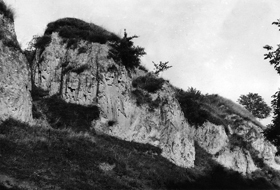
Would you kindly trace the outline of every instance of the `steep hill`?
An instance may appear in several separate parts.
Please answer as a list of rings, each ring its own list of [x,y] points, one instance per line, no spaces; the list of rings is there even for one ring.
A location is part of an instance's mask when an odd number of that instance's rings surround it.
[[[27,72],[23,75],[26,80],[21,80],[28,91],[32,83],[32,105],[33,117],[32,126],[15,120],[27,121],[31,120],[31,102],[29,93],[22,93],[27,106],[22,106],[27,109],[22,111],[25,115],[22,120],[16,115],[0,116],[3,121],[0,127],[0,184],[3,188],[38,189],[210,189],[275,189],[280,188],[279,173],[280,166],[277,162],[276,149],[272,144],[265,140],[262,134],[264,127],[247,111],[233,102],[217,95],[204,95],[192,88],[186,91],[175,88],[169,82],[146,71],[138,63],[139,57],[145,53],[142,48],[133,45],[131,36],[122,38],[95,25],[74,18],[64,18],[49,24],[43,36],[34,40],[34,49],[27,52],[31,74],[27,71],[27,63],[23,64]],[[0,58],[9,56],[9,52],[3,51]],[[20,48],[11,51],[22,56]],[[13,73],[12,69],[4,72],[7,76]],[[14,65],[22,63],[16,60]],[[9,84],[10,79],[2,83]],[[9,49],[4,43],[3,48]],[[1,110],[5,106],[0,104]]]

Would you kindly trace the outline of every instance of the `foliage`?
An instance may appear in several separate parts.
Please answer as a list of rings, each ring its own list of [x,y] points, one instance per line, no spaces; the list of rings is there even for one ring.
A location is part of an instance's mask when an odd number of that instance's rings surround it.
[[[131,41],[135,38],[138,38],[138,36],[127,37],[125,32],[125,36],[120,40],[112,41],[111,43],[111,47],[112,47],[109,53],[109,57],[113,58],[116,63],[123,64],[126,68],[127,69],[133,69],[139,67],[141,62],[140,57],[146,54],[144,50],[144,48],[138,46],[134,46],[134,43]]]
[[[146,74],[148,75],[142,76],[141,76],[137,78],[132,81],[132,86],[135,88],[140,88],[147,91],[147,92],[154,93],[162,88],[162,84],[163,85],[165,80],[163,78],[159,78],[150,73]]]
[[[170,62],[161,62],[161,60],[159,64],[157,64],[153,62],[155,69],[155,73],[154,71],[155,75],[156,75],[160,74],[159,73],[164,71],[167,70],[173,66],[166,65]]]
[[[13,39],[7,38],[4,30],[0,29],[0,40],[2,40],[2,43],[6,46],[15,50],[20,50],[21,52],[21,48],[17,40],[15,39]]]
[[[278,153],[280,152],[279,148],[280,144],[280,90],[276,92],[272,97],[273,98],[272,103],[273,112],[274,116],[272,122],[274,124],[269,125],[267,129],[264,132],[265,137],[271,142],[278,147]]]
[[[206,110],[202,109],[201,102],[203,101],[204,97],[204,96],[199,90],[195,90],[197,89],[191,87],[186,91],[181,90],[183,89],[177,89],[176,92],[176,99],[178,100],[185,117],[191,125],[199,126],[201,125],[208,120],[208,113]]]
[[[88,23],[79,19],[73,18],[63,18],[48,24],[46,29],[44,35],[38,38],[37,39],[35,45],[36,48],[43,48],[47,46],[50,42],[52,33],[56,32],[64,39],[63,42],[66,43],[66,47],[69,48],[75,49],[77,47],[77,43],[81,40],[84,40],[90,42],[94,42],[103,44],[107,42],[108,41],[117,41],[121,39],[115,34],[110,32],[109,32],[103,28],[92,23]]]
[[[43,49],[51,43],[51,35],[44,35],[42,36],[35,36],[33,37],[34,41],[34,48],[39,49]]]
[[[186,169],[177,166],[161,156],[161,150],[150,145],[124,141],[113,137],[99,136],[93,136],[87,133],[76,133],[71,130],[55,129],[51,129],[39,126],[31,127],[11,119],[4,122],[0,125],[0,156],[0,167],[1,175],[11,176],[19,181],[24,181],[27,189],[31,183],[34,188],[29,189],[69,189],[73,190],[84,189],[157,189],[169,190],[180,189],[275,189],[268,180],[267,175],[261,172],[253,178],[247,178],[238,173],[223,167],[214,161],[208,153],[196,144],[195,148],[196,152],[195,167]],[[100,167],[102,163],[112,166],[110,170],[105,171]],[[17,188],[16,184],[13,189]]]
[[[5,4],[4,1],[0,1],[0,14],[3,14],[4,16],[5,17],[12,21],[13,23],[14,19],[14,10],[10,7]]]
[[[134,98],[135,96],[137,106],[140,106],[146,104],[149,106],[149,111],[154,111],[155,108],[158,108],[161,102],[159,98],[155,99],[157,100],[152,100],[152,98],[150,94],[140,89],[136,89],[132,91],[132,94]]]
[[[271,103],[272,104],[273,112],[273,117],[272,124],[264,133],[265,137],[278,147],[278,152],[280,152],[280,104],[280,90],[278,90],[272,97],[273,99]],[[265,54],[264,55],[264,59],[268,59],[271,65],[273,65],[278,74],[280,74],[280,44],[278,44],[277,47],[278,48],[274,50],[272,46],[268,45],[264,46],[264,50],[265,49],[269,52]],[[277,25],[280,29],[280,19],[276,20],[278,21],[272,23],[273,25]]]
[[[217,125],[221,125],[225,126],[226,133],[228,132],[227,127],[229,124],[234,124],[235,119],[230,119],[226,117],[229,115],[236,115],[241,118],[250,121],[258,126],[263,127],[254,117],[249,111],[243,108],[239,105],[227,99],[215,94],[210,95],[208,94],[204,95],[199,91],[194,88],[190,88],[186,91],[179,89],[175,89],[176,93],[176,97],[178,101],[186,119],[187,119],[189,123],[195,126],[199,126],[208,121]]]
[[[138,68],[139,69],[147,73],[148,73],[148,69],[144,66],[143,65],[139,65]]]
[[[256,117],[262,119],[263,119],[269,116],[271,111],[271,108],[266,104],[261,96],[256,93],[250,93],[246,95],[241,95],[239,99],[238,98],[238,103],[242,105]]]

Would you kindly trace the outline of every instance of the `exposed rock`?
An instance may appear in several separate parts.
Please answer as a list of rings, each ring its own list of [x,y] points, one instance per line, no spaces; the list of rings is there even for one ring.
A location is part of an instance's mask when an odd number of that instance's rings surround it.
[[[78,45],[77,49],[67,49],[61,42],[61,38],[53,32],[51,44],[42,52],[37,52],[37,56],[34,69],[35,83],[38,87],[48,91],[50,95],[60,93],[63,99],[69,102],[85,105],[99,105],[101,112],[101,116],[99,121],[93,121],[93,125],[97,133],[101,133],[111,135],[126,140],[150,144],[162,148],[162,155],[179,166],[188,167],[193,166],[195,157],[194,142],[190,134],[190,127],[186,121],[174,94],[174,91],[168,83],[164,84],[163,88],[151,96],[155,99],[160,98],[160,106],[152,111],[146,104],[141,107],[137,106],[131,93],[132,87],[131,85],[133,73],[128,73],[124,67],[117,64],[111,59],[107,58],[109,46],[105,44],[90,43],[81,41]],[[87,52],[79,54],[78,49],[84,47]]]
[[[1,34],[0,49],[0,121],[6,119],[10,117],[25,122],[30,122],[32,119],[32,107],[30,91],[31,90],[30,73],[27,66],[27,61],[24,55],[22,54],[17,42],[13,23],[8,20],[0,14],[0,30]]]
[[[239,172],[243,174],[249,174],[259,169],[255,160],[255,156],[263,161],[267,165],[273,168],[278,170],[280,169],[280,165],[275,162],[275,158],[276,148],[272,144],[265,140],[261,133],[263,131],[261,127],[257,126],[249,121],[243,120],[239,116],[235,115],[234,117],[230,117],[232,125],[227,126],[230,132],[226,134],[224,126],[218,126],[211,123],[206,123],[202,126],[195,130],[195,139],[201,147],[203,147],[208,153],[212,154],[214,159],[218,162],[226,167],[234,170]]]

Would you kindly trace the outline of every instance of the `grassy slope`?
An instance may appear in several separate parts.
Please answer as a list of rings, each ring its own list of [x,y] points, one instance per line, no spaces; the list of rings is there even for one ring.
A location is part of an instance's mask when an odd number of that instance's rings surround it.
[[[236,189],[262,188],[265,189],[272,188],[265,179],[259,179],[254,181],[244,178],[236,172],[227,170],[210,159],[209,155],[198,146],[197,149],[196,167],[192,169],[184,169],[176,166],[160,156],[147,151],[151,147],[135,143],[125,142],[112,137],[98,136],[92,136],[85,133],[76,133],[71,130],[55,129],[50,129],[38,126],[32,127],[9,119],[0,126],[0,174],[11,176],[21,181],[25,181],[40,189],[54,189],[54,187],[58,187],[62,189],[168,189],[178,189],[182,188],[191,189],[227,188]]]
[[[224,168],[211,159],[209,154],[196,145],[196,154],[195,167],[191,169],[184,169],[173,164],[161,156],[157,154],[158,148],[133,142],[127,142],[111,137],[101,136],[97,136],[85,128],[87,121],[83,121],[81,130],[79,130],[79,115],[77,115],[76,109],[69,109],[65,112],[62,111],[74,105],[63,102],[59,103],[55,96],[48,99],[37,100],[35,106],[39,119],[45,117],[50,123],[53,128],[48,128],[40,126],[29,126],[13,120],[6,121],[0,125],[0,175],[6,175],[25,182],[31,186],[41,189],[80,189],[274,189],[263,177],[263,173],[258,173],[259,177],[254,180],[244,178],[236,172],[228,170]],[[65,117],[65,113],[70,116],[76,115],[76,118],[70,118],[74,121],[72,125],[63,125],[64,119],[59,120],[61,123],[53,122],[53,117],[60,118]]]

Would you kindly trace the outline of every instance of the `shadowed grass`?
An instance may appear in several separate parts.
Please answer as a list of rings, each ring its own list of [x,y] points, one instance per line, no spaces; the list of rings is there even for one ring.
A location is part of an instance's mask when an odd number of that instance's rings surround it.
[[[69,129],[50,129],[38,126],[31,127],[11,119],[4,122],[0,125],[0,168],[1,174],[11,176],[20,181],[24,181],[30,184],[34,184],[38,189],[65,189],[69,190],[88,189],[274,189],[264,177],[262,176],[254,180],[242,177],[239,173],[228,170],[217,164],[203,149],[196,145],[196,153],[195,168],[189,169],[178,167],[159,155],[158,148],[148,145],[123,141],[112,137],[100,136],[94,136],[84,133],[76,133]]]

